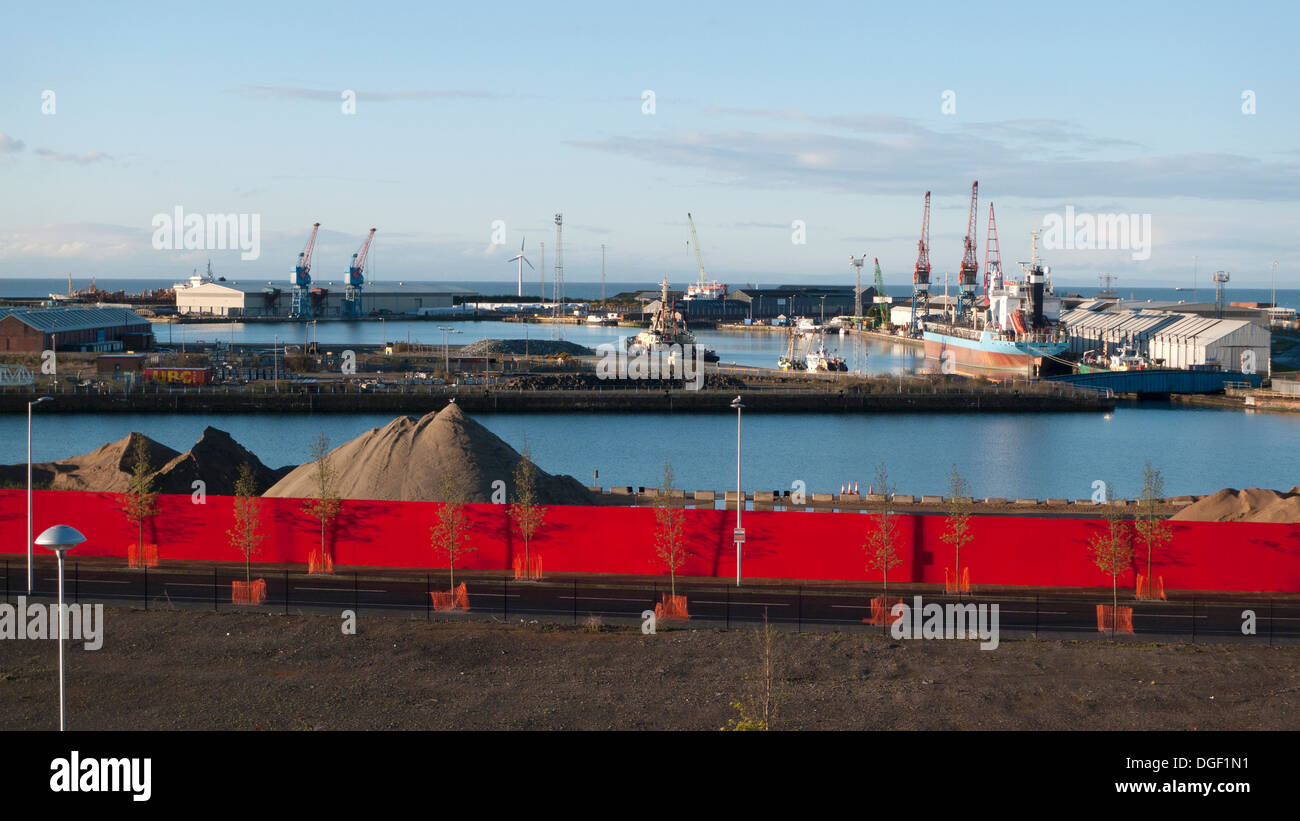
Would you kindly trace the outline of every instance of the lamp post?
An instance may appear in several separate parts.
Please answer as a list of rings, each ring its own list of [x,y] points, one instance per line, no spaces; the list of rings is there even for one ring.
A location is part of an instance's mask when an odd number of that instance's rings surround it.
[[[744,540],[744,532],[742,528],[742,514],[744,498],[741,488],[741,419],[744,406],[739,395],[731,402],[731,406],[737,410],[737,453],[736,472],[737,493],[736,528],[734,534],[736,553],[736,586],[740,588],[742,581],[742,551]]]
[[[273,377],[276,391],[278,392],[279,385],[278,384],[278,333],[273,338]]]
[[[27,591],[30,596],[33,590],[33,532],[32,471],[32,409],[34,405],[47,401],[51,401],[51,397],[46,396],[27,403],[27,547]]]
[[[449,335],[453,332],[459,332],[448,326],[438,326],[438,329],[444,333],[444,371],[450,376],[449,361]]]
[[[58,605],[59,637],[58,641],[59,653],[59,729],[62,733],[65,729],[64,640],[66,636],[66,612],[64,604],[64,561],[66,552],[87,539],[74,528],[64,525],[56,525],[44,531],[36,538],[36,543],[56,553],[58,558]]]

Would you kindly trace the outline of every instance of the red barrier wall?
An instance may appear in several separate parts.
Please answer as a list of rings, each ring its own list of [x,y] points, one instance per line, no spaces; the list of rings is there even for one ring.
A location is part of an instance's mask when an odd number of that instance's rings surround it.
[[[1166,589],[1300,592],[1300,526],[1279,524],[1172,522],[1174,540],[1155,553],[1155,573],[1164,577]],[[971,519],[973,539],[962,551],[962,564],[971,568],[972,584],[1108,587],[1111,581],[1092,563],[1087,540],[1106,526],[1100,520],[978,516]],[[879,573],[867,570],[862,544],[873,517],[857,513],[746,511],[744,573],[749,578],[826,579],[878,582]],[[652,508],[551,506],[531,548],[542,553],[547,572],[660,573],[654,551],[654,513]],[[441,567],[428,544],[437,504],[415,502],[345,501],[327,539],[336,565]],[[189,495],[159,496],[159,514],[145,525],[145,541],[158,544],[160,559],[242,561],[225,533],[233,525],[231,497],[207,496],[205,504],[193,504]],[[58,522],[76,527],[90,539],[75,555],[124,557],[137,536],[120,511],[117,495],[66,491],[34,492],[34,534]],[[952,548],[942,542],[943,516],[902,515],[898,525],[898,555],[903,563],[890,572],[891,581],[942,583],[944,567],[951,567]],[[693,555],[681,572],[685,575],[734,577],[735,555],[731,540],[735,511],[685,510],[688,543]],[[264,499],[266,541],[256,561],[305,563],[311,549],[319,544],[319,525],[302,511],[303,500]],[[503,505],[467,505],[474,550],[457,563],[471,569],[508,569],[523,545]],[[25,553],[25,490],[0,490],[0,552]],[[1133,570],[1145,570],[1145,557],[1140,548]],[[1135,577],[1129,572],[1119,582],[1132,586]]]

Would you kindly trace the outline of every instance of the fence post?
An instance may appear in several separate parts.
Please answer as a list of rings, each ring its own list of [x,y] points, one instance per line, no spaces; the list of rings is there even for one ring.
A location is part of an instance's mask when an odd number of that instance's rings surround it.
[[[1272,598],[1269,601],[1269,645],[1272,646],[1273,642],[1273,620],[1274,622],[1273,613],[1274,607]]]
[[[1192,639],[1192,643],[1195,643],[1196,637],[1196,601],[1193,596],[1192,603],[1191,627]]]
[[[430,575],[426,572],[426,594],[425,598],[426,610],[426,621],[431,620],[431,590]]]
[[[508,579],[503,576],[502,590],[503,612],[503,620],[508,620]]]
[[[725,599],[725,619],[726,629],[730,629],[730,597],[729,595],[730,587],[726,586],[724,589],[726,594]]]
[[[1039,597],[1037,593],[1035,596],[1035,611],[1034,634],[1035,639],[1038,639],[1039,627]]]
[[[148,565],[146,561],[144,564],[144,608],[147,612],[149,608]]]
[[[79,603],[79,561],[74,561],[74,603]]]
[[[573,605],[573,624],[577,625],[577,592],[576,575],[573,580],[573,595],[572,599]]]
[[[219,586],[218,575],[218,569],[214,564],[213,571],[213,598],[214,612],[219,610],[218,590]]]
[[[353,610],[355,615],[359,609],[359,596],[357,572],[354,569],[354,606]]]
[[[798,590],[798,621],[797,632],[802,632],[802,586],[800,583]]]
[[[5,603],[7,604],[9,600],[9,561],[7,558],[5,561]]]
[[[289,601],[290,597],[289,590],[289,585],[288,572],[286,568],[283,573],[284,581],[284,614],[289,616]]]

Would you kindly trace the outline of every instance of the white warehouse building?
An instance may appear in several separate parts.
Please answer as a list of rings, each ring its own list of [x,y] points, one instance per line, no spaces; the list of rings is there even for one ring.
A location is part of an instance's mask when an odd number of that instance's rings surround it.
[[[1113,353],[1128,346],[1164,367],[1183,369],[1206,366],[1265,373],[1270,371],[1271,340],[1269,331],[1250,321],[1238,319],[1222,319],[1164,311],[1138,310],[1098,310],[1076,309],[1062,314],[1072,354],[1078,355],[1090,350],[1108,350]]]
[[[292,287],[285,283],[217,280],[176,289],[177,313],[225,316],[269,317],[289,315],[292,302]],[[428,308],[452,308],[455,297],[475,293],[466,289],[439,283],[377,283],[366,283],[362,290],[361,309],[362,316],[381,315],[417,315]],[[345,285],[332,283],[317,283],[309,290],[312,317],[328,318],[342,316]]]

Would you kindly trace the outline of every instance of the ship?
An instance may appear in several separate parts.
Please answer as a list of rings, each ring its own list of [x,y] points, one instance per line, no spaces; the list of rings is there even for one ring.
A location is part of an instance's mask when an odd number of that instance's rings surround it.
[[[670,301],[666,277],[661,283],[661,296],[659,308],[652,317],[649,329],[640,332],[629,341],[629,345],[639,345],[651,351],[665,346],[674,345],[684,346],[696,344],[696,338],[687,328],[682,314],[676,310],[676,306]],[[719,356],[713,351],[704,347],[703,358],[705,362],[719,362]]]
[[[798,357],[798,335],[793,329],[787,333],[787,346],[785,354],[778,358],[778,368],[782,370],[788,370],[801,371],[807,368],[807,359]]]
[[[824,333],[815,333],[816,347],[809,343],[809,349],[805,357],[807,370],[818,372],[844,372],[848,370],[846,362],[843,357],[830,354],[826,351],[824,344]]]
[[[1001,371],[1020,372],[1030,376],[1039,376],[1045,362],[1063,362],[1058,357],[1068,349],[1068,343],[1060,326],[1061,299],[1054,295],[1050,279],[1050,268],[1041,264],[1037,249],[1038,232],[1033,232],[1031,262],[1019,264],[1025,276],[1022,280],[1004,279],[1000,269],[991,270],[987,309],[977,310],[973,299],[966,302],[973,307],[951,322],[924,321],[922,335],[926,356],[957,367],[982,371]]]

